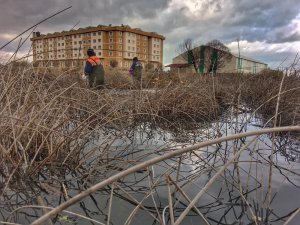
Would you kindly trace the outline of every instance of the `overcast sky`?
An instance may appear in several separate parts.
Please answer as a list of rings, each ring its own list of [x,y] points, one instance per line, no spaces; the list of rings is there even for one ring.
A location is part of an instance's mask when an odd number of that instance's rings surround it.
[[[239,38],[241,54],[266,62],[270,67],[275,68],[281,64],[285,65],[294,58],[300,49],[300,0],[83,0],[0,0],[0,46],[4,44],[17,34],[59,10],[69,6],[72,8],[38,26],[36,30],[46,33],[71,29],[75,24],[79,22],[76,28],[101,24],[106,25],[110,24],[115,25],[125,24],[148,31],[153,31],[165,36],[164,53],[164,64],[170,63],[177,53],[178,46],[184,39],[191,38],[198,44],[204,44],[213,39],[219,40],[228,46],[232,52],[236,53],[238,49],[237,40]],[[3,49],[2,54],[14,51],[20,39]],[[29,46],[29,42],[21,49],[24,53]]]

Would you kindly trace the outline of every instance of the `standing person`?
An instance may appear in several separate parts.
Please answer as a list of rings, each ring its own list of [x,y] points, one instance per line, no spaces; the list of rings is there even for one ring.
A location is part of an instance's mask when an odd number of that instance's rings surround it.
[[[96,55],[93,49],[88,49],[87,52],[88,57],[89,57],[86,62],[84,70],[85,74],[88,78],[89,86],[90,88],[94,88],[99,89],[103,87],[105,83],[104,76],[104,70],[99,58]]]
[[[141,81],[142,75],[142,68],[143,68],[141,63],[140,62],[137,57],[134,57],[133,60],[132,64],[130,68],[129,72],[137,81]]]

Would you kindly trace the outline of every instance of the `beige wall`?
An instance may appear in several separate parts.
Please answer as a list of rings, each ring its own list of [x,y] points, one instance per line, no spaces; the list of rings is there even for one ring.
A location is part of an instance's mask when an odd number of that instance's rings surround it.
[[[238,71],[238,58],[234,56],[233,55],[230,59],[226,60],[223,67],[219,68],[218,68],[217,72],[220,73],[235,73],[239,72],[246,73],[258,73],[267,68],[267,65],[262,63],[256,62],[246,59],[242,59],[242,64],[241,71]],[[175,64],[185,64],[188,62],[180,55],[174,58],[173,57],[172,63]],[[193,66],[191,65],[188,69],[184,68],[176,69],[178,68],[171,69],[171,71],[182,73],[183,73],[187,72],[185,71],[194,72]],[[206,72],[206,67],[205,70]]]
[[[82,33],[78,29],[75,34],[73,31],[63,33],[44,35],[37,37],[35,36],[31,39],[33,43],[33,62],[46,60],[55,61],[67,61],[66,64],[75,65],[78,59],[85,60],[86,58],[86,48],[93,48],[97,56],[101,58],[104,66],[109,66],[111,60],[116,60],[118,63],[118,67],[129,68],[132,62],[132,58],[137,56],[141,61],[144,66],[149,62],[155,64],[156,68],[158,64],[162,64],[163,56],[163,43],[164,37],[156,34],[149,33],[136,29],[117,27],[98,28],[90,28],[91,31],[82,29]],[[50,63],[50,65],[64,65],[65,63]]]

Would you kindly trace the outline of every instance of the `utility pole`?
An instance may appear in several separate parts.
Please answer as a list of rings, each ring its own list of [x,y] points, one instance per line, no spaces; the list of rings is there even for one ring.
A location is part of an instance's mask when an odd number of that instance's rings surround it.
[[[241,71],[241,63],[240,50],[239,42],[239,38],[237,39],[238,45],[238,73],[242,72]]]

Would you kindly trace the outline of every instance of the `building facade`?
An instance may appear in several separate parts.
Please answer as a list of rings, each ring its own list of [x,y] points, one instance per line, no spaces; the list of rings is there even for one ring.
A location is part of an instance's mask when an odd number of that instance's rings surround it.
[[[104,67],[116,67],[124,69],[130,68],[133,57],[138,57],[141,62],[144,66],[150,65],[152,68],[156,68],[162,65],[163,55],[163,43],[165,37],[154,32],[145,32],[140,29],[122,25],[120,26],[108,26],[100,25],[96,27],[80,28],[76,30],[57,32],[45,35],[34,31],[32,39],[33,61],[35,65],[45,67],[54,67],[67,68],[71,67],[82,66],[83,62],[87,59],[86,53],[88,48],[93,48],[96,54],[101,60]]]
[[[267,64],[251,58],[241,55],[240,56],[236,54],[231,54],[231,57],[229,57],[225,60],[224,61],[223,66],[217,69],[217,73],[249,73],[254,74],[259,73],[265,69],[267,69]],[[172,72],[181,73],[195,73],[195,70],[193,65],[192,64],[188,64],[186,57],[182,54],[177,56],[172,60],[172,64],[166,66],[169,67]],[[203,69],[206,71],[207,67]]]

